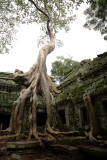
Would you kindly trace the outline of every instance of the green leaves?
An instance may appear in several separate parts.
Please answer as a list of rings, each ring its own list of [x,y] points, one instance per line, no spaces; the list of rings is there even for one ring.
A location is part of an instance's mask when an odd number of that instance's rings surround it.
[[[63,56],[60,56],[56,58],[58,59],[58,60],[52,63],[52,67],[51,72],[52,76],[54,76],[55,80],[60,83],[64,80],[64,79],[72,70],[78,66],[79,62],[72,60],[73,59],[69,56],[68,58],[64,58]]]
[[[63,0],[61,1],[53,1],[53,5],[54,3],[53,7],[52,12],[50,12],[51,14],[53,27],[57,29],[56,30],[64,28],[67,32],[69,29],[69,23],[73,20],[75,19],[73,18],[74,16],[72,12],[73,6],[73,1],[69,0],[67,1]]]
[[[15,0],[17,4],[18,5],[22,6],[23,5],[23,1],[21,0]]]
[[[35,22],[41,24],[42,24],[45,26],[47,21],[47,17],[42,13],[32,4],[30,0],[7,0],[3,1],[0,1],[0,29],[1,27],[0,36],[0,53],[4,53],[9,52],[9,46],[14,38],[16,33],[16,26],[17,26],[21,23],[30,23]],[[32,0],[38,7],[50,17],[51,21],[51,25],[56,32],[61,29],[65,29],[66,32],[69,31],[69,23],[75,19],[75,17],[73,14],[73,9],[75,5],[80,0]]]
[[[23,11],[22,6],[24,7],[22,2],[23,2],[22,0],[18,1],[14,0],[6,0],[4,1],[0,1],[0,53],[9,53],[9,51],[11,48],[11,42],[15,39],[15,35],[17,31],[17,26],[18,26],[20,22],[25,21],[25,13]]]
[[[84,27],[91,29],[98,30],[100,31],[103,36],[104,34],[104,39],[107,40],[107,0],[88,0],[88,4],[89,2],[90,7],[86,9],[84,13],[87,17],[86,24],[85,22]]]

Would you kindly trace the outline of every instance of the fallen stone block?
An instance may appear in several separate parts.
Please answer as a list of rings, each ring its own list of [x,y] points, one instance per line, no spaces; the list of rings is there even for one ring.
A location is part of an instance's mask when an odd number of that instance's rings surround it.
[[[12,153],[14,154],[11,155],[11,160],[21,160],[21,156],[17,154]]]

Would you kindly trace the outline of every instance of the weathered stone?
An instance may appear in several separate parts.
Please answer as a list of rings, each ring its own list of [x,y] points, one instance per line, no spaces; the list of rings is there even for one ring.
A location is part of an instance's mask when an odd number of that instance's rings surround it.
[[[77,145],[81,144],[85,145],[89,144],[89,143],[85,137],[75,136],[71,136],[73,137],[68,137],[60,138],[56,139],[56,143],[59,144],[72,146],[70,145]]]
[[[0,72],[0,114],[9,114],[7,115],[11,114],[11,110],[13,102],[14,101],[16,100],[19,95],[20,91],[22,87],[22,86],[14,82],[14,75],[12,73],[8,73]]]
[[[79,154],[79,152],[78,148],[74,146],[70,146],[66,145],[54,144],[56,145],[51,145],[52,150],[53,150],[59,153],[65,154],[69,154],[70,156],[74,156],[78,154]]]
[[[12,160],[21,160],[21,155],[20,155],[13,153],[12,152],[11,159]]]
[[[44,138],[43,140],[42,138],[43,143],[48,146],[49,146],[55,143],[55,142],[54,138],[53,140]]]
[[[85,130],[88,131],[90,130],[90,117],[85,104],[83,100],[84,95],[88,93],[92,102],[94,109],[94,113],[96,117],[99,129],[99,134],[100,134],[106,138],[107,138],[107,108],[106,110],[107,102],[107,52],[103,53],[105,54],[100,55],[92,61],[90,60],[84,60],[80,63],[78,67],[70,73],[60,85],[58,88],[62,91],[62,92],[57,95],[56,98],[57,118],[57,125],[60,129],[61,123],[61,121],[59,125],[59,121],[61,116],[58,111],[63,107],[63,111],[66,111],[66,107],[68,107],[68,115],[65,114],[65,118],[66,124],[63,124],[63,120],[62,123],[62,127],[63,125],[62,131],[68,124],[68,119],[69,121],[69,129],[73,130],[77,130],[80,131],[80,135],[83,135]]]
[[[50,147],[54,152],[58,153],[67,154],[68,153],[68,149],[69,147],[70,146],[66,145],[54,144],[56,145],[51,145]]]
[[[98,157],[107,158],[107,148],[98,147],[92,146],[86,146],[81,145],[77,146],[80,150],[81,151],[86,154],[91,156]]]
[[[32,141],[28,142],[8,142],[7,145],[7,149],[27,149],[40,147],[40,142],[35,141]]]
[[[80,153],[77,147],[73,146],[71,146],[67,148],[68,152],[71,156],[75,156],[80,154]]]
[[[2,147],[1,149],[0,147],[0,155],[1,155],[7,152],[7,148],[6,147]]]

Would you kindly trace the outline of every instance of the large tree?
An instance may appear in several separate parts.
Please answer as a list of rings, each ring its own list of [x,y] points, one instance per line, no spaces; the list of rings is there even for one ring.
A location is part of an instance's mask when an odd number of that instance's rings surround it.
[[[70,56],[67,58],[66,58],[63,56],[58,56],[56,61],[52,63],[51,75],[54,76],[55,80],[60,83],[64,80],[64,79],[72,70],[78,66],[79,62],[72,60],[72,57]]]
[[[100,31],[102,35],[103,35],[105,40],[107,40],[107,0],[87,0],[87,2],[89,5],[89,7],[84,11],[86,12],[84,12],[87,17],[86,22],[84,26],[85,27],[89,29],[94,29],[96,31]]]
[[[21,9],[23,14],[28,12],[28,13],[33,15],[33,21],[38,22],[36,23],[42,24],[42,28],[46,34],[50,39],[50,41],[40,49],[37,61],[30,69],[29,71],[21,75],[15,74],[16,78],[19,77],[23,78],[25,87],[27,88],[23,89],[20,93],[20,95],[18,98],[13,104],[11,116],[10,123],[8,130],[8,131],[13,132],[16,134],[16,138],[20,136],[22,132],[23,120],[24,109],[26,102],[26,101],[29,97],[31,104],[29,108],[29,114],[28,118],[29,126],[29,132],[28,139],[30,140],[33,135],[38,141],[39,137],[37,131],[37,122],[36,124],[37,119],[36,115],[38,102],[37,94],[41,95],[42,96],[45,103],[47,116],[46,117],[46,121],[45,128],[48,133],[57,134],[58,132],[53,129],[51,124],[53,107],[54,101],[54,95],[58,92],[51,79],[48,75],[47,72],[46,65],[46,61],[47,55],[51,53],[54,50],[55,46],[55,34],[58,30],[64,28],[67,32],[69,28],[69,23],[73,20],[72,11],[73,6],[75,1],[73,0],[42,0],[29,0],[25,2],[26,1],[18,0],[14,0],[15,6],[17,3],[18,9]],[[27,15],[29,19],[29,15],[27,14]]]

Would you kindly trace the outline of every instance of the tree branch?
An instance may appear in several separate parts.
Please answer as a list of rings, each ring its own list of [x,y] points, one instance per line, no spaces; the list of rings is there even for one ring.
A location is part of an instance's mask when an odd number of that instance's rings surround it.
[[[50,14],[48,8],[47,9],[47,4],[48,3],[44,2],[44,6],[48,14],[48,18],[49,16],[47,23],[47,28],[50,35],[50,29],[49,24],[51,20]]]
[[[37,10],[38,10],[43,14],[49,19],[48,13],[47,15],[40,7],[39,9],[38,5],[32,0],[27,0],[29,1],[35,6]]]
[[[27,0],[29,1],[35,6],[37,10],[39,10],[44,16],[45,14],[45,18],[46,16],[48,20],[47,21],[47,28],[50,36],[50,29],[49,25],[50,21],[50,16],[44,11],[40,8],[38,6],[33,0]],[[45,6],[47,11],[48,11],[46,6]],[[46,4],[45,3],[45,5],[46,5]]]

